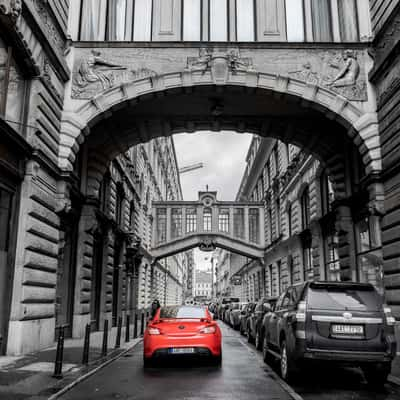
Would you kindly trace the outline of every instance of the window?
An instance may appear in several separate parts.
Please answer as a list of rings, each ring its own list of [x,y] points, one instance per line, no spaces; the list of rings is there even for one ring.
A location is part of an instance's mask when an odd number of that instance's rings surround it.
[[[286,22],[287,40],[290,42],[304,42],[304,21],[303,0],[286,0]]]
[[[332,183],[329,178],[326,172],[327,171],[324,171],[321,176],[320,180],[321,202],[321,211],[323,216],[332,210],[332,204],[334,200],[334,192]]]
[[[13,197],[12,193],[7,191],[0,187],[0,223],[2,228],[0,231],[0,258],[4,255],[3,253],[8,251],[9,246],[10,234],[10,230],[11,226],[10,226],[12,211],[12,203]]]
[[[358,28],[357,9],[356,0],[338,0],[338,4],[339,18],[340,28],[341,40],[345,42],[355,42],[359,41]]]
[[[104,1],[100,2],[97,0],[82,0],[81,10],[80,29],[80,40],[87,41],[95,41],[104,40],[104,32],[105,20],[102,18],[106,15],[102,11],[106,5]]]
[[[303,248],[303,255],[304,275],[304,280],[312,279],[313,277],[312,255],[311,245],[310,245]]]
[[[182,209],[178,208],[172,208],[171,213],[171,236],[172,238],[176,238],[182,235]]]
[[[276,232],[277,238],[279,238],[281,234],[281,224],[280,205],[280,201],[278,197],[275,203],[276,224]]]
[[[134,26],[133,41],[151,41],[152,16],[152,0],[135,0],[134,17]]]
[[[254,0],[236,0],[236,12],[237,34],[237,41],[253,41],[255,34],[254,11]]]
[[[131,39],[131,28],[132,20],[128,21],[127,18],[132,16],[132,9],[130,13],[127,12],[128,4],[131,4],[131,2],[124,0],[109,0],[107,9],[108,13],[107,34],[107,40],[116,41],[122,41]],[[127,22],[131,22],[128,26]]]
[[[233,215],[234,233],[234,237],[243,239],[245,235],[244,234],[244,209],[242,208],[235,208],[234,211]]]
[[[292,206],[291,203],[288,207],[287,212],[287,229],[288,237],[291,237],[293,232],[292,228]]]
[[[167,216],[166,209],[164,208],[157,208],[156,214],[157,218],[157,241],[158,243],[162,243],[166,241],[167,220]]]
[[[271,244],[273,240],[273,232],[272,215],[272,209],[270,208],[269,207],[267,211],[268,215],[268,219],[269,233],[269,240]]]
[[[330,11],[330,0],[311,0],[312,12],[313,35],[315,42],[331,42],[332,40],[331,12]],[[346,2],[349,0],[345,0]]]
[[[122,185],[119,183],[117,184],[116,195],[116,203],[115,216],[115,220],[118,226],[122,228],[123,220],[123,211],[124,213],[123,207],[124,193]]]
[[[325,238],[325,267],[326,279],[329,281],[340,281],[340,268],[339,253],[338,248],[339,250],[339,245],[338,236],[335,234],[331,234]]]
[[[250,208],[249,211],[249,238],[250,242],[255,243],[259,243],[259,210],[254,208]]]
[[[203,230],[206,231],[211,231],[212,229],[212,209],[208,207],[205,207],[203,213]]]
[[[8,47],[0,38],[0,115],[4,117],[7,121],[16,131],[20,131],[22,126],[20,123],[23,117],[25,93],[25,81],[16,64],[12,54],[12,47]]]
[[[201,0],[184,0],[183,7],[183,41],[201,41]]]
[[[278,293],[279,295],[282,291],[282,281],[281,260],[278,260],[276,265],[277,271],[277,287]]]
[[[108,212],[108,201],[109,181],[109,176],[107,175],[106,174],[100,184],[99,193],[100,210],[105,214]]]
[[[228,15],[227,0],[209,0],[209,10],[210,22],[209,20],[210,28],[210,41],[228,41]]]
[[[229,209],[225,208],[221,208],[219,211],[218,221],[219,227],[219,231],[222,232],[229,233],[229,218],[230,216]]]
[[[278,143],[279,143],[278,141],[274,147],[273,151],[274,159],[274,169],[275,167],[274,176],[275,178],[279,176],[279,152]]]
[[[302,226],[303,230],[308,228],[310,223],[310,208],[309,189],[305,188],[301,197],[301,201],[302,219]]]
[[[197,229],[197,216],[196,209],[194,208],[187,208],[186,211],[186,233],[191,233],[196,231]]]

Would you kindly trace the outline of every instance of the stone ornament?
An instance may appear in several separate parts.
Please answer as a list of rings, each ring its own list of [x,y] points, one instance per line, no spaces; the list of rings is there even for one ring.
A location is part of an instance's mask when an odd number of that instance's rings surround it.
[[[8,16],[15,22],[21,14],[22,8],[22,1],[20,0],[0,0],[0,15],[2,14],[6,16]]]
[[[156,72],[146,68],[140,68],[136,70],[129,70],[128,67],[114,63],[105,59],[100,51],[96,50],[92,50],[89,56],[81,61],[74,78],[73,97],[85,99],[90,98],[102,91],[106,90],[121,83],[143,78],[157,76]]]
[[[326,87],[335,92],[350,100],[361,101],[367,101],[367,95],[365,80],[360,80],[360,65],[358,61],[356,52],[352,50],[345,50],[338,54],[331,54],[328,52],[321,56],[322,66],[322,71],[320,71],[308,61],[298,69],[293,71],[289,71],[289,76],[307,83]]]
[[[251,58],[242,58],[240,55],[240,51],[237,47],[226,51],[212,48],[199,48],[199,57],[188,57],[187,62],[186,71],[200,71],[204,73],[210,71],[215,83],[223,83],[227,81],[229,72],[236,74],[239,72],[246,72],[252,70],[254,70]]]
[[[199,245],[199,249],[202,251],[209,252],[214,251],[216,248],[216,246],[211,237],[205,237]]]

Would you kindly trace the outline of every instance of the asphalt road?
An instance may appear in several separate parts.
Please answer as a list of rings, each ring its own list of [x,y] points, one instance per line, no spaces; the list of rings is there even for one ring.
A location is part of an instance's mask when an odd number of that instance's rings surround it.
[[[263,363],[261,355],[252,345],[247,344],[246,339],[230,328],[221,324],[223,335],[223,362],[221,367],[216,367],[200,361],[169,363],[145,370],[142,361],[142,345],[138,345],[123,357],[109,365],[65,394],[61,399],[97,399],[126,399],[201,400],[262,400],[302,400],[391,400],[400,400],[400,387],[388,385],[380,392],[371,392],[358,370],[348,369],[324,369],[304,371],[302,376],[292,389],[277,376],[274,365],[270,366]]]

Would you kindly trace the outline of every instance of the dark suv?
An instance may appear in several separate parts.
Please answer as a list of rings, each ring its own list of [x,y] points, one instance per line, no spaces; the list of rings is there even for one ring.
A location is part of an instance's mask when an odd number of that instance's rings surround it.
[[[310,360],[332,362],[361,367],[368,382],[375,386],[384,385],[391,370],[391,363],[396,353],[396,345],[394,333],[395,320],[390,309],[383,303],[383,299],[372,285],[352,282],[308,282],[289,287],[281,294],[273,311],[264,318],[262,330],[264,362],[272,355],[280,359],[280,371],[283,378],[288,381],[296,374],[299,364]]]

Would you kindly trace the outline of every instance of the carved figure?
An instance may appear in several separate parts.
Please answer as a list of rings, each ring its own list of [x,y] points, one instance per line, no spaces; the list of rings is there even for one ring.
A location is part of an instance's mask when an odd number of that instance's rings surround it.
[[[22,9],[22,1],[20,0],[0,0],[0,12],[5,15],[9,15],[13,21],[17,20],[21,13]]]
[[[199,56],[197,57],[189,57],[187,60],[187,69],[191,70],[192,71],[203,71],[203,73],[208,69],[210,68],[210,63],[212,55],[212,49],[202,47],[202,48],[199,49]]]
[[[240,71],[246,72],[253,69],[253,65],[252,64],[251,59],[245,58],[241,58],[240,56],[239,49],[232,49],[228,54],[228,58],[230,65],[231,70],[234,74]]]
[[[355,54],[352,50],[346,50],[343,54],[344,65],[337,74],[331,81],[332,82],[327,83],[327,86],[340,87],[350,86],[355,85],[360,72],[360,67]]]
[[[293,71],[289,71],[289,74],[294,76],[297,79],[304,81],[308,83],[318,84],[319,80],[318,73],[312,70],[312,66],[310,62],[306,62],[308,63],[303,64],[301,69]]]
[[[76,81],[77,85],[81,87],[85,87],[92,83],[100,81],[104,90],[110,88],[113,84],[113,75],[103,71],[106,70],[125,70],[126,67],[110,62],[101,57],[101,52],[96,50],[92,50],[90,56],[86,59],[82,61],[79,67],[78,72],[78,76],[76,77]]]

